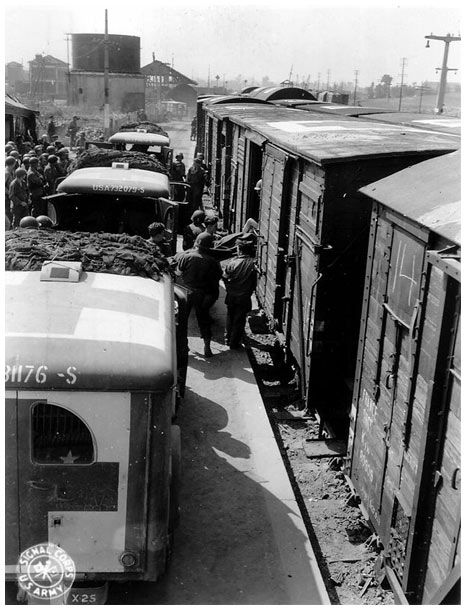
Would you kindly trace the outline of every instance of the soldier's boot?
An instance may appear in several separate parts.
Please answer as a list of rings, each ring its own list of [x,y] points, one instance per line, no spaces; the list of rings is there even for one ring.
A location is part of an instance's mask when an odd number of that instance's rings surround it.
[[[210,345],[210,339],[204,339],[204,353],[205,357],[209,358],[213,356]]]

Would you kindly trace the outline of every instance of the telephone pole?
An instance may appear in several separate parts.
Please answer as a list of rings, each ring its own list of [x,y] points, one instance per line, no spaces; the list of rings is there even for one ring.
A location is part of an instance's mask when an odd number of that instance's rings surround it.
[[[104,44],[104,133],[107,138],[109,134],[110,124],[109,101],[109,52],[108,45],[109,47],[108,28],[108,20],[107,9],[105,9],[105,21]]]
[[[404,81],[404,71],[406,62],[406,58],[404,56],[402,59],[402,69],[400,87],[399,98],[399,102],[398,111],[402,110],[401,109],[403,91]]]
[[[355,70],[354,72],[355,76],[354,94],[353,101],[353,105],[356,105],[357,93],[357,88],[358,80],[359,70]]]
[[[435,70],[437,71],[441,70],[441,75],[436,106],[435,110],[435,114],[442,114],[443,112],[444,100],[446,87],[447,75],[448,71],[456,71],[457,69],[447,67],[449,48],[450,43],[454,41],[459,41],[462,39],[458,36],[456,37],[449,34],[442,36],[434,35],[432,34],[424,37],[427,39],[426,48],[430,48],[430,40],[440,40],[445,43],[442,67]]]
[[[71,105],[71,79],[70,68],[71,70],[70,63],[70,54],[69,47],[70,39],[71,35],[69,33],[65,33],[66,38],[65,38],[67,45],[67,62],[68,66],[67,75],[67,101],[68,105]]]

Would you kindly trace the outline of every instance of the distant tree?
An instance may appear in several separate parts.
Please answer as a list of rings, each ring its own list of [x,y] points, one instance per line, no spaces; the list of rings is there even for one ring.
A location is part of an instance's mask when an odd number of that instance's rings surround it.
[[[270,78],[267,76],[263,76],[261,82],[261,86],[263,87],[267,87],[272,86],[272,84]]]
[[[381,79],[381,84],[382,84],[385,95],[384,96],[388,98],[390,97],[390,90],[391,84],[394,78],[387,74],[384,74]]]

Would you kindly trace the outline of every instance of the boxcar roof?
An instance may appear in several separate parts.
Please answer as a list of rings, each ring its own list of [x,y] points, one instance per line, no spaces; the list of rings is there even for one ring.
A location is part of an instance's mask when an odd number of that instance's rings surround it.
[[[425,114],[402,112],[396,112],[394,113],[372,114],[370,118],[377,121],[393,123],[426,129],[461,136],[461,118],[442,116],[431,114]]]
[[[316,100],[316,98],[310,91],[297,87],[278,87],[257,87],[248,94],[252,97],[257,97],[264,100],[295,99]]]
[[[114,194],[120,196],[129,195],[138,195],[146,197],[169,197],[169,184],[168,177],[164,174],[146,170],[115,167],[90,167],[75,170],[60,183],[57,188],[57,193],[78,194]]]
[[[363,187],[360,191],[372,199],[394,210],[405,217],[415,221],[448,239],[460,245],[461,195],[461,159],[460,150],[453,153],[436,157],[409,167],[383,179]]]
[[[5,302],[6,315],[5,364],[10,367],[22,365],[19,384],[23,388],[51,387],[74,390],[91,389],[95,390],[148,391],[167,390],[173,382],[171,335],[172,295],[170,280],[153,281],[147,278],[99,273],[82,273],[79,282],[39,281],[40,271],[5,272],[6,297]],[[48,379],[44,384],[40,382],[39,366]],[[18,372],[14,383],[10,375],[10,387],[18,386]]]
[[[317,100],[307,100],[301,98],[297,99],[285,99],[273,100],[273,104],[281,106],[309,109],[318,108],[322,106],[330,106],[334,105],[330,102],[325,102]]]
[[[337,115],[355,117],[362,116],[368,114],[370,115],[376,113],[381,114],[385,112],[390,113],[393,111],[389,110],[385,110],[382,108],[371,107],[351,106],[343,104],[332,103],[311,104],[307,109],[306,106],[300,106],[301,109],[313,110]]]
[[[267,141],[290,152],[323,164],[374,157],[452,152],[458,148],[460,144],[458,139],[452,136],[386,123],[315,113],[277,106],[263,106],[242,108],[226,105],[211,111],[220,118],[228,118],[233,122],[258,133]]]

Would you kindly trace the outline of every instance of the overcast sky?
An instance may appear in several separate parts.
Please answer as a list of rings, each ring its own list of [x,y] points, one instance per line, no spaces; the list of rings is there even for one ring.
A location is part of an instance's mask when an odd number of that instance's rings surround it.
[[[404,82],[409,84],[426,80],[438,80],[435,69],[441,67],[445,45],[442,41],[431,41],[430,48],[426,48],[426,35],[459,35],[461,9],[459,0],[429,2],[412,0],[335,1],[331,0],[275,0],[227,1],[136,0],[88,1],[50,0],[42,4],[28,0],[16,0],[5,9],[5,62],[16,61],[26,64],[38,53],[50,54],[66,62],[71,56],[71,46],[66,43],[66,33],[104,33],[106,7],[108,11],[108,30],[110,34],[138,36],[141,40],[141,66],[151,62],[153,52],[157,60],[172,63],[176,69],[194,80],[220,77],[219,85],[240,75],[251,84],[259,84],[264,75],[277,83],[288,78],[314,81],[327,82],[354,81],[356,69],[361,87],[379,81],[383,74],[391,74],[394,84],[400,82],[404,57]],[[451,42],[448,67],[460,68],[461,42]],[[449,81],[460,80],[462,72],[448,74]]]

